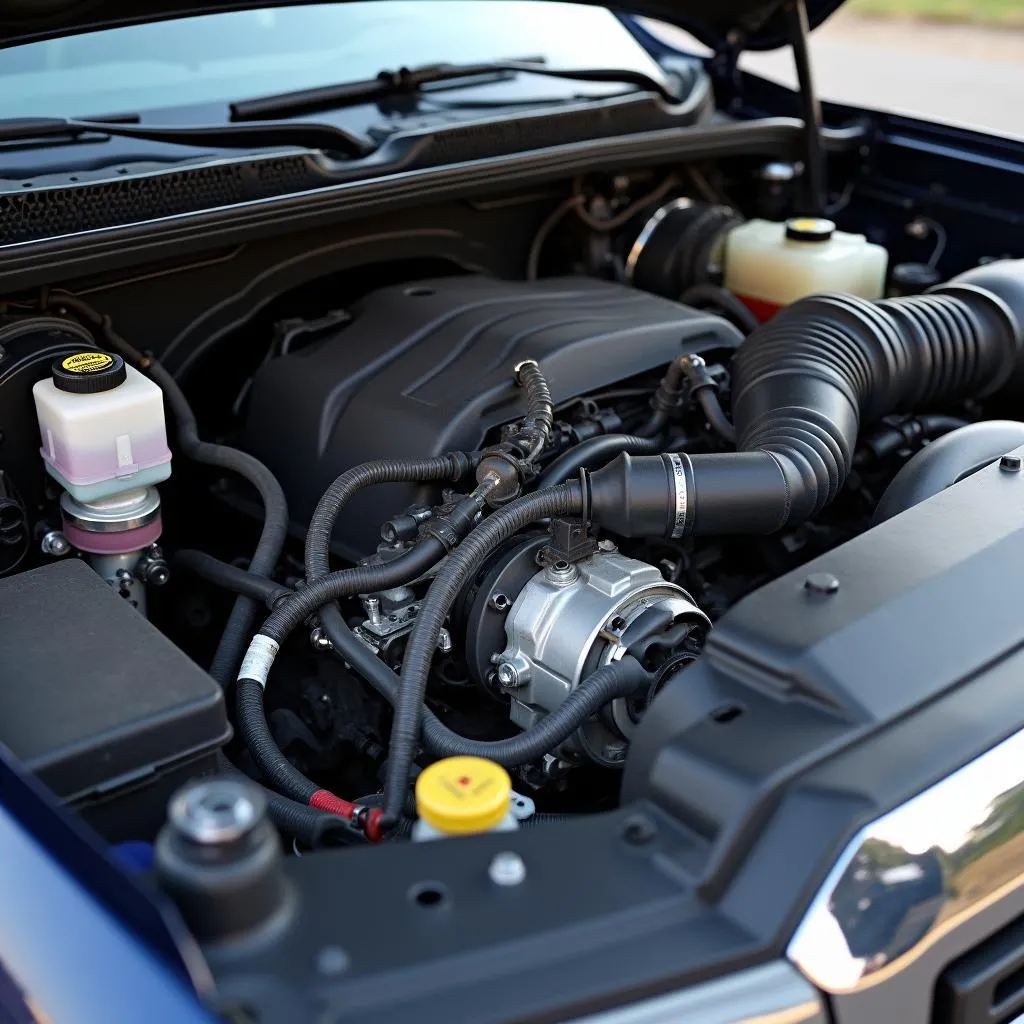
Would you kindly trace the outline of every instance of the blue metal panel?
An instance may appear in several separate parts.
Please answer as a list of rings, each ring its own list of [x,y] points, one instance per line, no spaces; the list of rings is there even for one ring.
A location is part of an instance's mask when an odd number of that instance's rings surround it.
[[[97,838],[58,806],[49,791],[23,772],[7,750],[0,747],[0,1023],[33,1021],[33,1013],[52,1024],[113,1024],[119,1022],[210,1024],[213,1020],[196,990],[210,995],[213,987],[201,956],[172,911],[120,869]]]

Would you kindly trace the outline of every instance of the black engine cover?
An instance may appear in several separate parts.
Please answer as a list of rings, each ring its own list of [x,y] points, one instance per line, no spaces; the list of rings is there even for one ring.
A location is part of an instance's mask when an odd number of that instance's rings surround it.
[[[243,446],[269,465],[285,487],[294,520],[307,522],[322,492],[341,471],[369,459],[424,456],[479,447],[487,430],[523,415],[521,393],[512,382],[512,367],[523,358],[537,358],[548,378],[555,404],[664,365],[679,354],[736,346],[741,339],[738,331],[721,319],[627,287],[585,278],[551,279],[535,283],[501,281],[482,277],[452,277],[381,289],[352,306],[353,321],[333,335],[295,353],[264,364],[254,378]],[[374,550],[380,523],[416,499],[414,486],[390,485],[371,489],[355,497],[339,518],[334,548],[352,558]]]

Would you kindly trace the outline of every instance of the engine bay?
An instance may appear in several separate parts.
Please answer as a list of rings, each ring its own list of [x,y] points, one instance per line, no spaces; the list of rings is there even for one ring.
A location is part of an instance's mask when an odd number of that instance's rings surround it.
[[[743,164],[575,179],[566,196],[531,198],[532,228],[509,241],[521,273],[504,275],[430,253],[351,248],[343,271],[276,286],[243,317],[223,298],[176,335],[152,344],[138,328],[155,285],[127,283],[108,312],[103,290],[51,288],[10,296],[0,320],[0,601],[0,641],[10,676],[46,684],[0,692],[0,742],[109,844],[149,844],[158,881],[208,948],[260,931],[281,911],[280,850],[312,879],[333,856],[382,857],[401,847],[419,865],[456,837],[530,831],[534,850],[564,826],[599,830],[602,812],[626,819],[636,800],[656,803],[664,835],[686,834],[700,860],[748,798],[744,783],[771,761],[897,711],[841,673],[804,633],[808,611],[824,607],[868,563],[878,590],[841,614],[860,617],[896,599],[875,546],[898,530],[907,552],[915,543],[906,513],[948,499],[947,488],[982,471],[1009,478],[1020,470],[1024,424],[1002,418],[1014,403],[1024,341],[1024,263],[1002,258],[940,274],[824,217],[799,217],[800,168]],[[204,876],[194,850],[221,843],[238,857],[238,889],[225,893]],[[721,765],[712,753],[733,721],[744,756],[764,762]],[[929,563],[936,575],[973,556],[956,536]],[[494,885],[515,887],[522,866],[512,860],[492,870]],[[422,886],[409,898],[420,907],[446,898]],[[936,232],[927,218],[917,220],[917,242]]]

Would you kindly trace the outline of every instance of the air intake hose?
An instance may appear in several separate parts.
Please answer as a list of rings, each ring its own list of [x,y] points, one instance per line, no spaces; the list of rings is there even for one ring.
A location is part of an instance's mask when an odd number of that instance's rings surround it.
[[[984,267],[984,287],[974,271],[925,295],[873,302],[845,295],[818,295],[794,303],[747,337],[733,359],[733,416],[737,439],[737,452],[708,455],[621,456],[601,470],[583,474],[585,508],[593,522],[623,536],[667,536],[771,533],[815,515],[835,497],[848,475],[860,427],[891,413],[989,395],[1005,384],[1017,368],[1024,344],[1024,261],[1009,261]]]

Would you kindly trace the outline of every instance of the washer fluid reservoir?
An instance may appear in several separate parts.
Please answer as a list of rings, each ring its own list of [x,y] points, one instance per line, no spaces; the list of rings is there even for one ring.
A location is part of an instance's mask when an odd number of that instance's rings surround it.
[[[417,778],[415,791],[418,819],[413,828],[412,840],[419,841],[490,832],[512,831],[518,828],[518,821],[513,812],[511,780],[503,767],[486,759],[468,756],[456,756],[443,759],[428,766]]]
[[[888,258],[887,250],[867,241],[866,236],[838,231],[834,223],[823,218],[801,217],[783,223],[754,219],[734,228],[727,237],[724,261],[724,285],[741,299],[761,321],[768,320],[782,307],[809,295],[825,292],[841,292],[868,299],[883,298]]]

